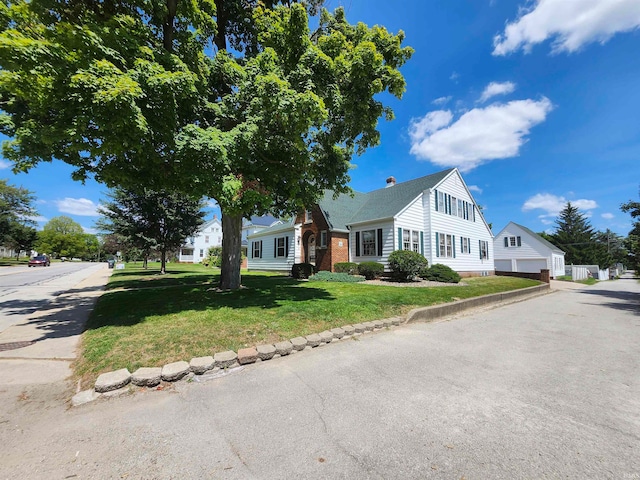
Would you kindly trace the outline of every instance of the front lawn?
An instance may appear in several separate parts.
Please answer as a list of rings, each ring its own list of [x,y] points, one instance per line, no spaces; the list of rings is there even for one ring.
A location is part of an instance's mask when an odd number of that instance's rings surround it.
[[[132,372],[140,366],[161,366],[172,361],[189,360],[194,357],[266,343],[271,343],[344,325],[405,314],[413,308],[537,285],[537,281],[511,277],[480,277],[463,280],[469,285],[426,288],[406,288],[348,283],[305,282],[274,274],[243,272],[243,289],[231,292],[216,292],[219,270],[206,268],[199,265],[168,264],[168,275],[159,276],[157,266],[152,264],[147,272],[139,266],[127,265],[125,270],[114,271],[107,291],[99,300],[89,320],[82,344],[82,353],[75,365],[76,375],[90,382],[100,373],[126,367]]]

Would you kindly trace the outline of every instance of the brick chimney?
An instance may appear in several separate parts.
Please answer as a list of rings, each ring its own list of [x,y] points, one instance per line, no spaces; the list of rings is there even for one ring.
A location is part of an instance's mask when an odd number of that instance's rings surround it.
[[[395,177],[391,176],[386,179],[386,188],[394,186],[396,184],[396,180]]]

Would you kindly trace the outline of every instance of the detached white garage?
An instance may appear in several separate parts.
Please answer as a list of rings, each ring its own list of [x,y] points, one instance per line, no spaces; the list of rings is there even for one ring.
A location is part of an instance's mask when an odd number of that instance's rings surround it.
[[[528,228],[518,224],[511,222],[494,237],[494,255],[496,271],[528,273],[538,273],[543,269],[548,269],[552,279],[565,274],[564,252]]]

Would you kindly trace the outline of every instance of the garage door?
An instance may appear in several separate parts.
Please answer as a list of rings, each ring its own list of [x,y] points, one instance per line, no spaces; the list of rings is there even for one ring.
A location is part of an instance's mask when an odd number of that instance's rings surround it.
[[[512,263],[511,260],[495,260],[495,267],[496,271],[499,271],[510,272],[512,267]]]
[[[531,273],[539,273],[541,269],[547,269],[547,263],[545,258],[541,258],[539,259],[522,259],[516,260],[517,270],[518,272]]]

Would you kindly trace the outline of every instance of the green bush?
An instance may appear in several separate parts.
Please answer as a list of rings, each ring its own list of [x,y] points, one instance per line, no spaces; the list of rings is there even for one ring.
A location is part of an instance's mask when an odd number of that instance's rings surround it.
[[[315,274],[309,277],[309,281],[339,282],[354,283],[361,282],[365,280],[365,278],[361,276],[356,276],[350,275],[346,273],[334,273],[327,271],[320,271]]]
[[[358,268],[358,264],[353,262],[339,262],[334,264],[334,269],[336,273],[346,273],[352,275],[358,275],[359,271]]]
[[[389,255],[388,263],[394,278],[399,281],[411,281],[418,275],[424,272],[428,265],[427,259],[419,253],[407,250],[396,250]]]
[[[316,267],[312,264],[308,263],[297,263],[292,265],[291,274],[292,277],[298,279],[307,279],[317,271]]]
[[[449,267],[445,265],[441,264],[434,264],[429,268],[425,270],[421,277],[427,280],[440,282],[451,283],[458,283],[461,279],[460,275]]]
[[[363,276],[368,280],[372,280],[378,278],[382,276],[384,272],[384,265],[380,263],[371,261],[366,261],[368,262],[363,262],[358,265],[358,270],[359,274]]]

